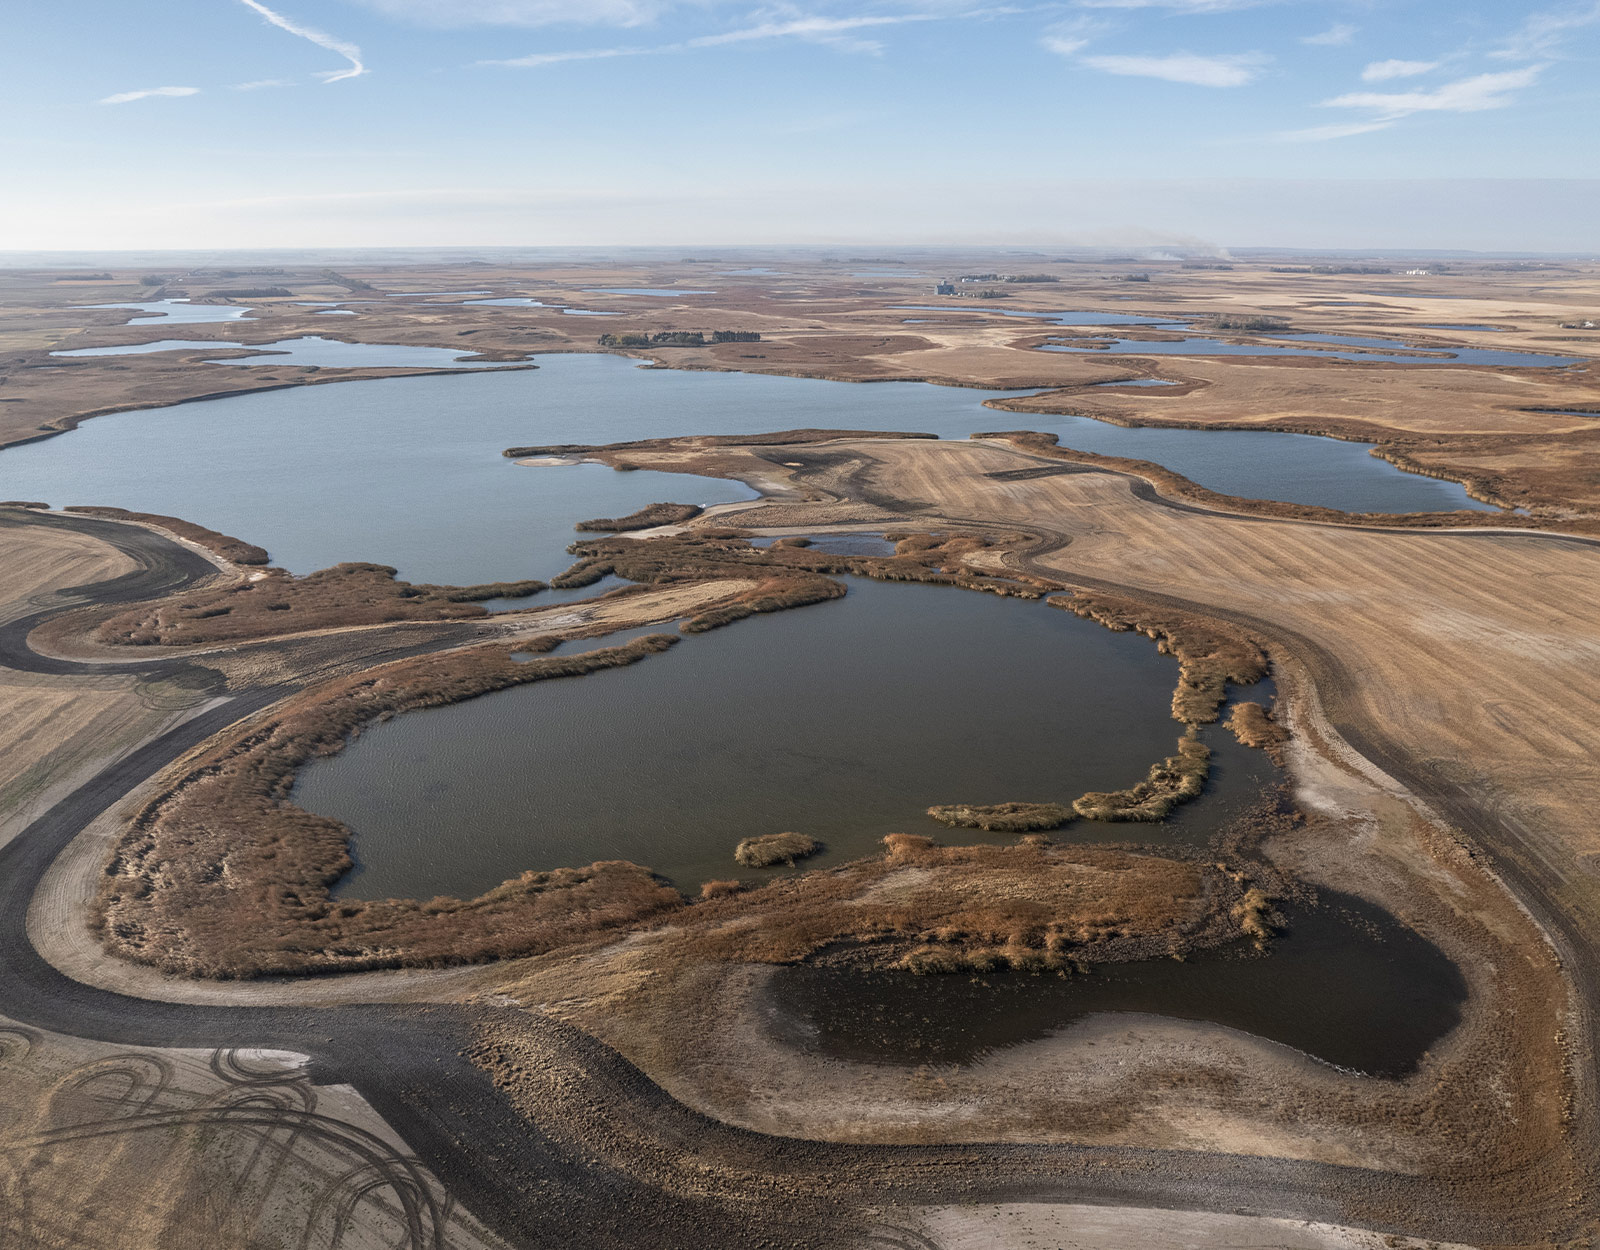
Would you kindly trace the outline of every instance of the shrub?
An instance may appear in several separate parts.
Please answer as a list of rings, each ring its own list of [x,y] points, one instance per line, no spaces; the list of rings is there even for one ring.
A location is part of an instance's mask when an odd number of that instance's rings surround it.
[[[811,838],[793,831],[752,837],[742,840],[734,850],[735,861],[744,867],[765,868],[784,864],[792,867],[797,860],[814,854],[821,849],[820,843]]]

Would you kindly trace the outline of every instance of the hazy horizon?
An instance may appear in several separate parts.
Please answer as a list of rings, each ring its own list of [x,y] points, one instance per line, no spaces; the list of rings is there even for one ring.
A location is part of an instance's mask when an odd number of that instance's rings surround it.
[[[3,138],[10,188],[0,208],[0,241],[11,251],[398,247],[907,245],[1178,246],[1584,252],[1600,248],[1592,124],[1600,99],[1600,0],[1511,5],[1480,0],[1071,0],[987,7],[948,0],[744,4],[703,0],[171,0],[155,8],[89,0],[71,8],[22,6],[12,15],[1,94],[18,120]]]

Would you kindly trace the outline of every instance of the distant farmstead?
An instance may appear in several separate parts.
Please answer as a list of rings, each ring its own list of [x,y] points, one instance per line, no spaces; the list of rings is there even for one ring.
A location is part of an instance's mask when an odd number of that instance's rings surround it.
[[[947,280],[936,283],[935,291],[937,295],[944,296],[954,295],[956,292],[955,284]]]

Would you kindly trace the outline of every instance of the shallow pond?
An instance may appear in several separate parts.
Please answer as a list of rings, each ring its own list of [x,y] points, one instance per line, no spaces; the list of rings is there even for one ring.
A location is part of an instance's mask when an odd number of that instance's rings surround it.
[[[521,871],[624,858],[651,867],[688,891],[707,879],[760,875],[734,865],[732,849],[744,836],[793,830],[816,837],[828,848],[807,866],[831,864],[873,852],[888,831],[925,832],[946,841],[983,840],[976,831],[947,831],[924,814],[930,803],[1072,800],[1084,791],[1128,786],[1174,749],[1181,728],[1169,716],[1178,665],[1140,634],[1116,633],[1047,605],[949,588],[850,579],[846,598],[754,619],[696,637],[632,667],[513,689],[452,706],[411,713],[370,729],[342,752],[303,769],[294,801],[351,825],[358,868],[339,889],[355,897],[474,895]],[[1081,821],[1060,834],[1097,840],[1128,835],[1127,831]],[[1249,793],[1269,771],[1240,770],[1230,780]],[[1135,837],[1173,836],[1160,830],[1139,830]]]
[[[1224,342],[1216,338],[1189,338],[1165,341],[1120,338],[1105,340],[1103,346],[1093,347],[1052,342],[1035,349],[1068,354],[1294,357],[1373,363],[1470,365],[1496,367],[1563,367],[1581,362],[1579,358],[1490,349],[1453,346],[1448,349],[1419,351],[1407,349],[1397,340],[1360,339],[1348,341],[1396,348],[1402,351],[1362,350],[1347,351]],[[1276,334],[1266,337],[1334,343],[1348,336]]]
[[[162,340],[150,343],[57,351],[50,354],[59,357],[85,357],[139,355],[168,351],[247,350],[269,354],[240,358],[205,361],[212,364],[254,366],[441,368],[478,368],[501,367],[510,362],[474,361],[458,350],[420,346],[381,344],[351,343],[314,336],[261,344],[232,343],[215,340]]]
[[[1008,393],[910,383],[856,384],[744,374],[643,369],[628,359],[602,354],[537,356],[539,368],[298,387],[94,418],[69,434],[0,451],[0,474],[7,496],[67,504],[102,504],[180,516],[268,547],[276,563],[301,574],[349,559],[396,565],[409,580],[463,583],[549,576],[566,565],[561,553],[577,519],[621,515],[658,500],[717,504],[751,497],[741,484],[684,476],[617,472],[597,466],[520,468],[499,454],[508,446],[579,441],[600,443],[687,433],[740,433],[811,427],[925,431],[958,438],[985,429],[1031,428],[1059,433],[1064,444],[1095,452],[1155,460],[1217,491],[1372,511],[1439,510],[1473,506],[1459,485],[1405,472],[1366,454],[1367,445],[1291,434],[1118,427],[1083,417],[1014,414],[985,409],[981,401]]]
[[[893,306],[894,310],[964,313],[969,312],[987,313],[1010,317],[1045,320],[1051,324],[1067,326],[1129,325],[1156,326],[1164,328],[1188,328],[1188,322],[1167,317],[1084,310],[1048,312],[1037,312],[985,307],[981,300],[964,306],[952,304],[939,305]]]
[[[783,1041],[814,1053],[849,1061],[904,1065],[972,1062],[995,1050],[1052,1035],[1100,1013],[1138,1013],[1216,1023],[1287,1045],[1333,1065],[1371,1075],[1400,1076],[1412,1071],[1429,1048],[1458,1024],[1467,989],[1460,972],[1440,950],[1381,910],[1352,897],[1324,891],[1317,905],[1290,905],[1288,930],[1263,958],[1238,950],[1198,956],[1184,962],[1157,960],[1106,966],[1068,978],[1001,975],[979,977],[929,976],[805,965],[778,970],[766,995],[770,1026]]]
[[[246,319],[251,308],[231,305],[195,304],[185,299],[168,299],[156,301],[89,305],[78,307],[98,309],[124,309],[137,310],[147,315],[133,317],[126,324],[132,325],[153,324],[198,324],[223,322]]]

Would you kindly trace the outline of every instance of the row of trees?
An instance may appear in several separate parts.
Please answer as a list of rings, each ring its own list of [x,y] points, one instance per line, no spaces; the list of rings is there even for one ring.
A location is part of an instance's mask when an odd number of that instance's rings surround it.
[[[717,330],[711,333],[709,340],[705,333],[698,331],[663,331],[652,334],[640,333],[602,334],[598,341],[601,346],[614,347],[654,347],[667,346],[690,347],[704,346],[708,343],[758,342],[762,339],[759,333],[748,331]]]

